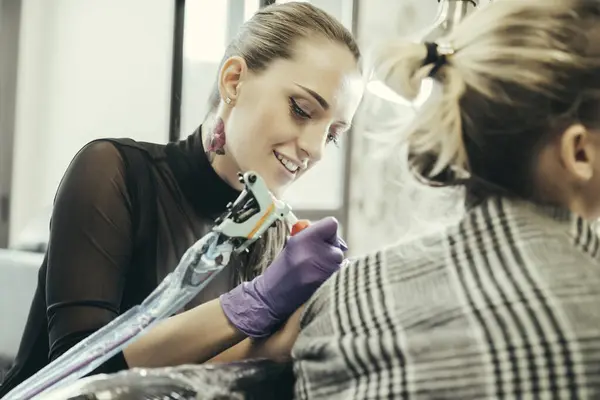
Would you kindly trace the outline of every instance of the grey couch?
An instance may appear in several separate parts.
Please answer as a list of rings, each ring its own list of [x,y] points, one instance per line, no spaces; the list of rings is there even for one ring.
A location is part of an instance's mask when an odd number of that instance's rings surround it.
[[[42,263],[49,238],[49,224],[52,208],[47,207],[34,213],[28,224],[21,229],[10,245],[10,249],[0,249],[0,364],[5,363],[7,359],[12,360],[16,354],[36,286],[38,270]]]
[[[16,354],[22,333],[27,319],[28,313],[37,284],[37,274],[44,257],[43,253],[37,253],[13,250],[0,249],[0,356],[4,361],[12,359]]]

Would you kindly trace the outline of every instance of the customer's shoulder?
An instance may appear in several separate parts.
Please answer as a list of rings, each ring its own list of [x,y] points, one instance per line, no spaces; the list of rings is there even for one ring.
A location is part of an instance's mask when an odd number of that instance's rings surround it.
[[[386,265],[393,267],[402,265],[417,264],[421,265],[432,260],[438,260],[447,250],[447,243],[454,234],[455,226],[447,226],[435,231],[415,237],[409,240],[402,240],[390,245],[384,247],[376,252]]]
[[[447,263],[447,259],[445,242],[447,234],[444,230],[409,240],[405,240],[350,258],[342,268],[320,287],[307,304],[301,322],[302,329],[310,335],[320,335],[330,331],[342,316],[359,306],[365,315],[372,317],[371,313],[377,313],[392,304],[404,308],[404,302],[397,300],[398,295],[414,291],[415,287],[427,289],[434,286],[432,282]]]
[[[448,257],[448,236],[453,234],[446,229],[441,230],[408,240],[404,240],[388,245],[349,259],[346,265],[335,275],[331,278],[326,290],[356,290],[349,287],[359,287],[363,290],[381,290],[382,286],[392,286],[404,280],[409,275],[445,264]]]

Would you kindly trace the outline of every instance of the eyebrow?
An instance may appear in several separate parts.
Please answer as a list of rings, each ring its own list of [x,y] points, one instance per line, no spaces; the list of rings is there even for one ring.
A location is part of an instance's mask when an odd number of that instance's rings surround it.
[[[330,107],[329,103],[320,95],[314,91],[301,85],[297,84],[296,85],[305,91],[309,94],[327,111]]]

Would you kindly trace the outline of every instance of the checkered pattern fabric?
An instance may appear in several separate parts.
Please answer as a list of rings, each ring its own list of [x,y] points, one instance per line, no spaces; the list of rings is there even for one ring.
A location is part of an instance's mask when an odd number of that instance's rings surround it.
[[[538,207],[528,203],[495,198],[471,210],[462,221],[438,234],[388,248],[355,260],[326,283],[308,303],[301,322],[301,334],[293,350],[297,378],[296,395],[299,399],[583,399],[600,399],[600,240],[587,222],[563,210]]]

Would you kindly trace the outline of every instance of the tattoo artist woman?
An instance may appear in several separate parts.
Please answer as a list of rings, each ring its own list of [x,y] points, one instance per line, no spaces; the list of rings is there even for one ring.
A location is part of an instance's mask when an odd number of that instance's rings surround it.
[[[214,220],[239,193],[238,171],[257,170],[277,197],[321,158],[324,147],[335,143],[348,128],[362,96],[362,79],[358,68],[359,50],[350,33],[336,20],[311,4],[298,2],[266,7],[246,23],[225,53],[211,101],[212,110],[202,127],[184,141],[166,146],[128,141],[94,141],[79,152],[66,172],[55,199],[49,247],[16,362],[0,390],[1,396],[130,307],[140,303],[176,265],[186,249],[211,229]],[[337,222],[326,218],[292,238],[281,255],[274,257],[282,248],[284,228],[274,226],[247,258],[230,264],[209,286],[189,309],[167,320],[94,372],[112,372],[131,367],[151,367],[203,362],[249,337],[258,338],[270,336],[341,264],[346,245],[337,236]],[[135,147],[146,154],[156,197],[142,199],[156,207],[156,229],[146,235],[152,239],[151,258],[144,258],[149,246],[135,247],[134,218],[139,203],[130,198],[122,147]]]

